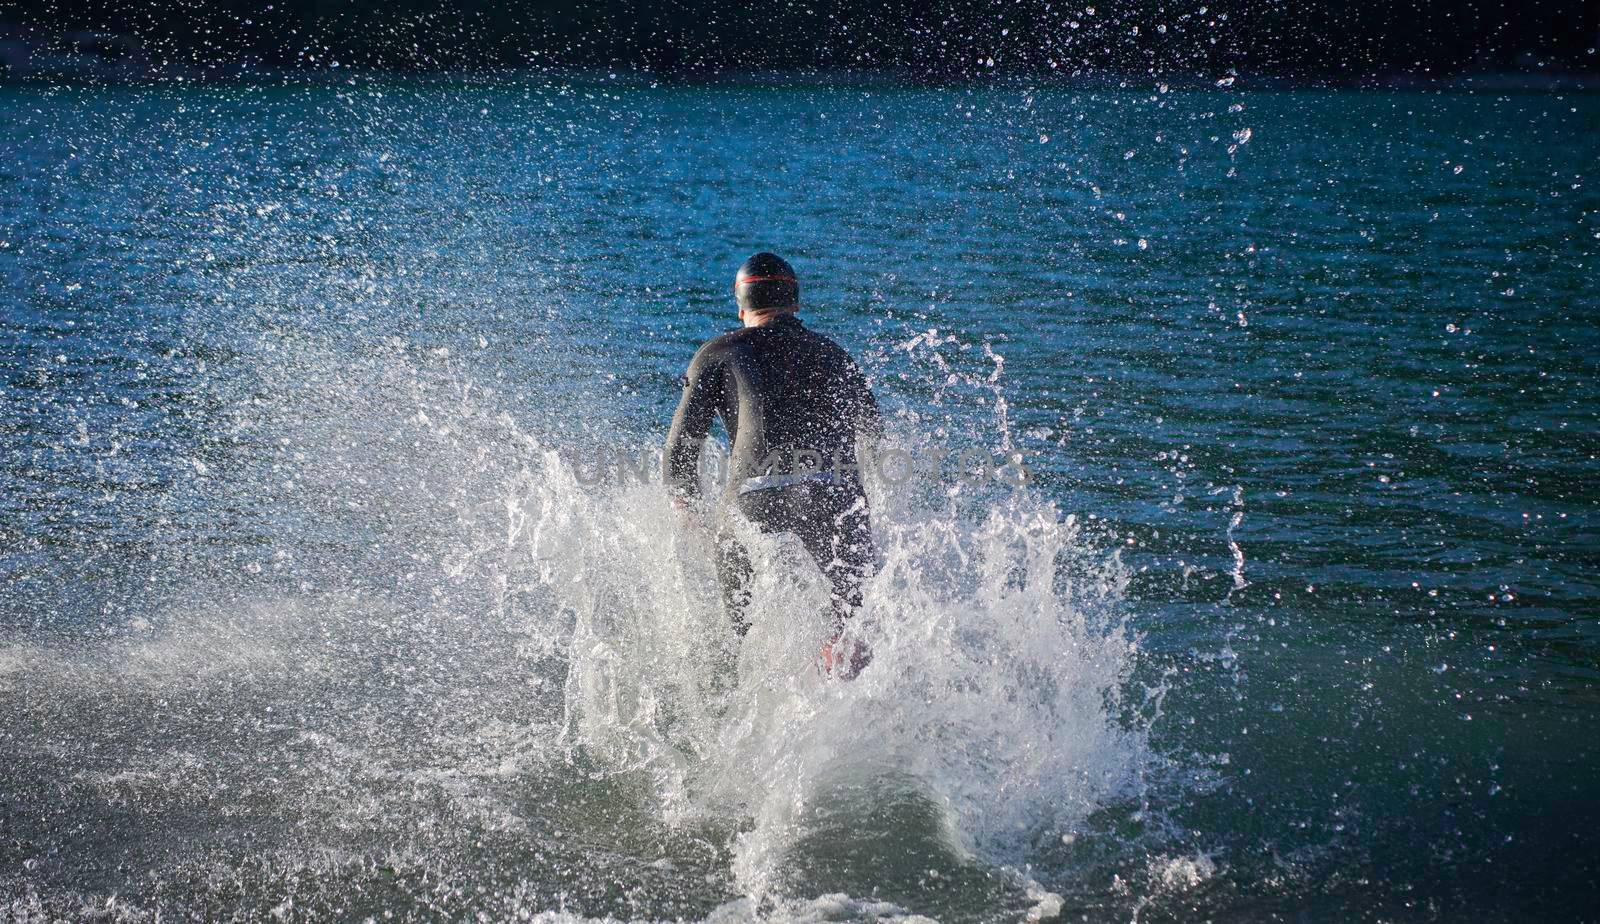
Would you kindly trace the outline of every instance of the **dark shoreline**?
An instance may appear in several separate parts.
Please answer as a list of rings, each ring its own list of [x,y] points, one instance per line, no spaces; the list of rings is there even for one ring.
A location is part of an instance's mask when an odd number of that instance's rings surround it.
[[[0,70],[0,86],[193,86],[340,85],[355,80],[413,83],[490,84],[543,80],[555,83],[628,87],[765,87],[891,89],[912,88],[1021,88],[1040,90],[1154,92],[1224,90],[1240,92],[1255,91],[1353,90],[1458,93],[1600,93],[1600,72],[1541,74],[1487,72],[1434,78],[1402,74],[1342,79],[1243,74],[1219,77],[1190,74],[1153,77],[1147,74],[1102,74],[1071,76],[1031,73],[999,74],[986,77],[934,77],[898,72],[726,71],[709,74],[663,74],[644,71],[601,68],[511,68],[426,71],[358,68],[320,69],[238,69],[228,70],[170,69],[138,74],[51,73],[11,74]]]

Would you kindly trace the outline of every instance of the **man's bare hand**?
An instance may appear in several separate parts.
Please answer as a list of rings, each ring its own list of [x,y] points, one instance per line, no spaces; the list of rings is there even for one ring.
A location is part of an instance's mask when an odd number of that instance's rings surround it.
[[[681,496],[674,495],[671,500],[674,509],[677,516],[679,528],[687,532],[698,532],[704,529],[704,522],[698,510],[688,499]]]
[[[824,675],[836,676],[845,680],[854,680],[871,661],[872,657],[870,649],[864,642],[846,635],[841,629],[833,635],[822,647],[817,657],[818,668]]]

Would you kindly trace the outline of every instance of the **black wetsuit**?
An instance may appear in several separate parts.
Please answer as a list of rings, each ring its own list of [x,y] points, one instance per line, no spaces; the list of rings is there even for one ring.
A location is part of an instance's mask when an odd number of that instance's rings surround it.
[[[871,572],[875,555],[866,500],[857,469],[856,436],[876,439],[883,432],[878,410],[862,373],[848,354],[830,339],[809,330],[791,313],[761,327],[740,328],[709,341],[696,353],[684,378],[684,391],[667,440],[664,467],[669,488],[683,498],[697,496],[699,452],[716,415],[722,418],[731,442],[730,472],[724,495],[729,505],[763,531],[795,533],[829,580],[836,628],[861,605],[861,584]],[[725,602],[739,632],[747,630],[744,611],[749,599],[750,564],[746,551],[725,527],[718,530],[718,569]]]

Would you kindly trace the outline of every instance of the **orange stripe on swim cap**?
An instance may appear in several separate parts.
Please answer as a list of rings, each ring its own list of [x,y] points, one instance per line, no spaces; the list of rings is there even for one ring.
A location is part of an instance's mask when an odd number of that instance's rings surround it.
[[[735,290],[739,285],[763,282],[786,282],[793,283],[797,282],[796,277],[785,275],[763,275],[761,276],[752,276],[737,278],[734,284]]]

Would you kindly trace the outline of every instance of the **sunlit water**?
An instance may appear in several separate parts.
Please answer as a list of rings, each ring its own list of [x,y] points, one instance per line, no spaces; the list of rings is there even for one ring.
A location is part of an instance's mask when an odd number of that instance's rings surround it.
[[[358,80],[336,86],[0,90],[0,832],[0,917],[517,917],[1017,920],[1530,917],[1591,914],[1600,870],[1597,408],[1600,99],[1585,97],[1312,92],[658,88],[609,82],[411,83]],[[807,320],[862,356],[902,449],[1023,451],[1033,484],[965,486],[950,472],[872,485],[883,564],[861,622],[879,657],[857,683],[824,682],[809,665],[823,631],[821,582],[785,543],[765,546],[753,631],[740,648],[721,616],[702,539],[681,532],[657,485],[587,479],[586,459],[658,445],[693,347],[729,324],[731,270],[750,251],[789,255],[804,276]]]

